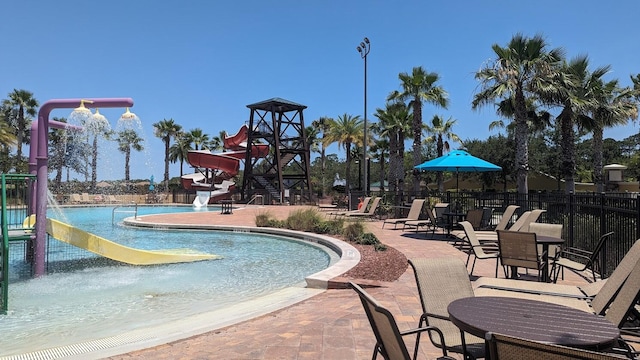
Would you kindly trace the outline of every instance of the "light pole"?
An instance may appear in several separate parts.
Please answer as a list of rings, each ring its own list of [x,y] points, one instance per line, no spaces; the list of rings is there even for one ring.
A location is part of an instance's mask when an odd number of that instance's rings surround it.
[[[363,157],[362,164],[365,164],[367,164],[367,132],[368,128],[367,119],[367,56],[370,51],[370,41],[366,36],[357,48],[357,50],[360,54],[364,61],[364,125],[363,148]],[[363,173],[364,177],[365,190],[365,196],[369,196],[369,185],[367,173],[367,169],[366,165],[365,165]]]

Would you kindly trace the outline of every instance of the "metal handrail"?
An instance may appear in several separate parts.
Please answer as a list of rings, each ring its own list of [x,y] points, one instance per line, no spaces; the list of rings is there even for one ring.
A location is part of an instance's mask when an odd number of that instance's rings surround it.
[[[259,205],[263,206],[264,206],[264,199],[263,195],[259,194],[255,194],[247,203],[247,205],[249,205],[253,203],[256,205],[258,205],[257,202],[257,200],[259,197],[261,204]]]
[[[133,203],[128,205],[117,206],[112,209],[112,225],[116,224],[115,223],[115,213],[133,213],[134,215],[134,219],[137,219],[138,209],[138,205],[137,203]],[[119,210],[117,209],[126,208],[130,208],[134,206],[134,210]]]

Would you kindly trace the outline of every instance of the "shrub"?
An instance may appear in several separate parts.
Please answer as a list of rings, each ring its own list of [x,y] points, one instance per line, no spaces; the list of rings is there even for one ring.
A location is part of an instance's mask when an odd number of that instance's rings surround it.
[[[344,226],[343,235],[348,241],[352,242],[356,242],[360,236],[364,233],[364,226],[362,222],[360,221],[356,221],[358,222],[353,222],[349,223],[345,228]]]
[[[323,220],[320,214],[314,209],[308,208],[294,211],[290,214],[286,221],[287,228],[294,230],[303,231],[313,232]]]
[[[261,227],[267,227],[270,221],[274,220],[272,215],[271,213],[267,211],[268,212],[263,212],[256,215],[255,220],[256,226]]]

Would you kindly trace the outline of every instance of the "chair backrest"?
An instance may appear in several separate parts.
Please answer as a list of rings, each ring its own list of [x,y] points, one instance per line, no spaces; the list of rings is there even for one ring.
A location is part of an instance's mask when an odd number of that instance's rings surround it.
[[[91,202],[91,200],[88,193],[85,192],[81,194],[82,198],[82,201],[89,202]]]
[[[396,322],[392,314],[385,308],[378,304],[378,302],[355,283],[350,282],[350,286],[354,289],[359,296],[369,321],[374,333],[381,352],[385,359],[411,359]]]
[[[601,360],[620,359],[626,357],[619,357],[614,355],[573,348],[557,345],[547,344],[495,333],[486,333],[486,339],[489,350],[490,358],[494,360],[537,360],[541,359],[550,360],[570,360],[574,359],[583,360]]]
[[[493,213],[493,208],[491,208],[486,207],[482,209],[484,210],[483,211],[480,228],[483,229],[489,228],[491,225]]]
[[[526,211],[520,215],[514,223],[510,226],[508,230],[511,231],[518,231],[524,225],[527,220],[527,218],[531,215],[531,211]]]
[[[529,224],[534,223],[538,220],[542,213],[546,212],[546,210],[538,209],[533,209],[535,210],[531,210],[530,214],[522,224],[522,226],[516,231],[523,231],[528,232],[529,230]]]
[[[365,197],[363,200],[362,205],[358,210],[357,208],[357,212],[364,213],[366,212],[367,208],[368,205],[371,199],[371,197]]]
[[[443,214],[448,211],[449,207],[449,203],[436,203],[434,206],[435,216],[437,221],[440,222],[444,222],[444,216]]]
[[[425,199],[414,199],[411,206],[406,218],[412,220],[418,220],[422,211],[423,206],[425,201]]]
[[[602,235],[598,241],[591,254],[590,259],[591,262],[594,263],[599,255],[600,251],[602,250],[605,245],[607,241],[614,233],[615,232],[609,232],[607,233]]]
[[[640,262],[637,262],[634,267],[608,308],[604,316],[608,320],[619,327],[621,327],[626,320],[627,316],[626,316],[629,312],[636,304],[640,296]]]
[[[540,259],[538,254],[538,250],[535,233],[516,231],[509,231],[501,230],[497,232],[498,234],[498,241],[500,261],[505,266],[511,266],[534,269],[540,269]]]
[[[381,200],[381,197],[376,197],[373,201],[369,209],[366,213],[368,215],[374,215]],[[364,206],[363,207],[364,209]]]
[[[82,199],[80,194],[71,194],[71,201],[74,202],[82,202]]]
[[[563,224],[556,224],[538,223],[534,222],[529,224],[529,228],[528,231],[535,233],[539,236],[549,236],[557,238],[562,238],[562,234]],[[549,258],[555,258],[557,254],[561,247],[560,245],[549,245]],[[538,251],[542,253],[542,245],[538,245]]]
[[[596,314],[603,315],[611,303],[614,299],[636,265],[640,263],[640,240],[636,240],[636,241],[615,269],[607,279],[607,280],[591,301],[591,306]]]
[[[521,206],[513,205],[509,205],[505,210],[500,220],[495,229],[496,230],[506,230],[507,226],[510,222],[515,212]]]
[[[465,233],[467,241],[470,243],[473,252],[481,257],[485,254],[484,250],[479,240],[471,223],[463,221],[458,223],[463,229]]]
[[[475,230],[476,229],[480,229],[482,226],[482,221],[484,210],[482,209],[470,209],[472,210],[468,210],[465,217],[465,221],[469,222]]]
[[[421,302],[423,313],[433,314],[443,318],[441,319],[430,317],[427,325],[435,326],[447,334],[455,333],[458,337],[450,342],[449,337],[447,337],[447,343],[453,346],[455,340],[458,344],[461,340],[459,336],[460,332],[456,326],[448,320],[448,314],[447,307],[453,301],[462,298],[474,296],[472,285],[465,265],[462,260],[455,258],[418,258],[414,259],[409,259],[409,263],[413,269]],[[436,346],[440,346],[439,340],[432,338],[431,340]]]

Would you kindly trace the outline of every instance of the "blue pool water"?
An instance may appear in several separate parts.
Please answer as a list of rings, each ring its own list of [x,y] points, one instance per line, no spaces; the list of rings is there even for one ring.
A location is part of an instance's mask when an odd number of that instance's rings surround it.
[[[255,298],[291,286],[303,284],[305,277],[328,267],[332,259],[325,250],[310,244],[267,235],[230,232],[151,230],[125,227],[112,224],[112,208],[65,208],[63,214],[50,215],[77,227],[131,247],[146,249],[188,248],[224,256],[219,260],[141,267],[125,265],[101,259],[88,262],[80,258],[96,256],[87,252],[79,252],[74,256],[79,260],[69,260],[66,254],[63,260],[56,261],[56,254],[50,254],[49,260],[56,271],[39,279],[13,280],[9,287],[9,314],[0,317],[0,327],[7,336],[0,337],[0,356],[24,353],[118,334],[222,308],[238,302]],[[180,208],[139,208],[139,214],[192,211],[190,207]],[[118,214],[117,222],[133,214]],[[60,260],[64,251],[60,250]]]

